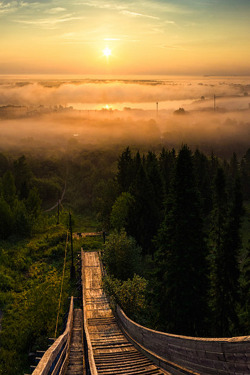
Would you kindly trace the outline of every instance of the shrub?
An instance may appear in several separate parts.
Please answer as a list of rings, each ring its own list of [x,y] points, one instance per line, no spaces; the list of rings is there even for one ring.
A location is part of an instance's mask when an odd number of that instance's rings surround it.
[[[109,273],[115,277],[122,280],[126,280],[132,277],[136,273],[140,273],[141,253],[141,247],[137,246],[136,242],[133,238],[128,236],[124,230],[121,230],[120,234],[116,231],[110,235],[108,241],[105,245],[104,250],[103,259]]]

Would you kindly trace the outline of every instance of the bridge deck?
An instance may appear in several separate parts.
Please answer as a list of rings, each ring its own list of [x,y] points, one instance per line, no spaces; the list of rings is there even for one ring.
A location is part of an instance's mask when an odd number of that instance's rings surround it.
[[[67,369],[65,375],[86,375],[84,359],[83,342],[83,328],[82,309],[75,309],[74,312],[73,324],[72,335],[69,354],[69,359]]]
[[[84,277],[83,277],[85,301],[85,310],[87,326],[93,351],[93,355],[96,367],[97,374],[103,374],[107,375],[114,374],[128,375],[139,374],[143,375],[164,374],[170,374],[155,366],[149,359],[138,351],[126,338],[118,326],[116,320],[110,307],[109,302],[102,288],[102,276],[100,260],[97,252],[84,252],[83,267]]]

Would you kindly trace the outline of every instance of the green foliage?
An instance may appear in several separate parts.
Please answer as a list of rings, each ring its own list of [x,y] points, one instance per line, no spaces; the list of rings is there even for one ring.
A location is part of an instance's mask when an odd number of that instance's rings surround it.
[[[241,304],[242,308],[240,312],[240,323],[241,327],[243,327],[246,332],[249,332],[250,328],[250,247],[249,245],[243,257],[242,264],[241,285],[240,294],[241,300]]]
[[[14,162],[14,174],[16,187],[18,195],[20,200],[25,199],[28,197],[29,191],[31,187],[31,183],[32,173],[29,165],[25,156],[23,155],[15,161]]]
[[[103,247],[103,237],[101,236],[97,237],[85,237],[80,240],[79,240],[75,243],[78,248],[80,252],[81,248],[85,251],[87,250],[94,251],[92,250],[100,251]]]
[[[135,274],[132,279],[124,281],[114,278],[110,276],[106,276],[103,281],[104,288],[107,293],[114,298],[115,302],[123,309],[130,318],[136,321],[140,321],[143,315],[145,315],[146,305],[146,299],[145,297],[147,284],[147,280]]]
[[[27,237],[30,235],[32,226],[31,218],[28,214],[27,210],[23,201],[17,201],[15,202],[14,213],[14,233],[22,237]]]
[[[10,170],[5,172],[2,179],[0,189],[0,239],[5,239],[12,235],[18,237],[26,237],[30,235],[33,227],[36,223],[36,220],[40,213],[41,200],[37,190],[32,187],[31,179],[32,175],[31,171],[27,163],[25,156],[23,156],[13,163],[14,176]]]
[[[171,332],[188,335],[195,334],[204,334],[205,325],[204,320],[207,308],[207,265],[206,260],[207,252],[200,209],[199,194],[195,182],[191,151],[185,146],[183,146],[177,158],[176,167],[167,206],[165,218],[160,229],[157,240],[156,269],[157,286],[156,297],[159,304],[159,318],[164,329]]]
[[[27,200],[25,201],[25,205],[28,213],[31,219],[36,219],[39,215],[41,211],[41,199],[36,188],[34,188],[30,190],[29,193]]]
[[[111,211],[116,199],[117,195],[117,186],[116,182],[112,179],[107,181],[101,179],[94,188],[93,195],[94,202],[93,203],[93,207],[97,213],[97,218],[102,225],[104,230],[108,230],[110,227],[110,217]]]
[[[214,206],[212,212],[212,229],[210,233],[212,250],[211,255],[211,303],[213,314],[213,321],[214,333],[220,336],[229,336],[238,332],[239,326],[237,311],[239,300],[239,256],[242,245],[240,234],[241,220],[243,213],[242,197],[239,179],[237,177],[232,188],[233,192],[232,201],[230,205],[227,200],[225,178],[223,170],[219,169],[215,180],[214,201]]]
[[[243,196],[245,200],[250,200],[250,148],[249,148],[246,153],[243,157],[241,161],[241,167],[240,167],[242,186]]]
[[[250,148],[239,163],[235,153],[229,161],[223,161],[213,154],[208,157],[198,150],[193,153],[184,145],[177,154],[174,149],[170,151],[163,149],[159,156],[151,151],[142,156],[139,151],[133,156],[129,146],[122,152],[118,160],[118,171],[116,177],[119,191],[123,193],[117,198],[110,216],[110,221],[118,230],[123,226],[142,248],[142,253],[145,259],[149,253],[152,257],[152,281],[150,285],[151,307],[156,313],[155,321],[158,327],[183,334],[204,334],[209,324],[208,334],[221,335],[237,334],[244,331],[243,326],[248,327],[244,322],[239,329],[238,315],[246,316],[244,302],[239,305],[239,264],[245,252],[249,235],[249,224],[244,219],[244,232],[241,231],[242,212],[242,200],[239,176],[243,187],[243,197],[248,197],[250,189]],[[128,208],[126,201],[127,193],[133,196],[133,204]],[[247,273],[241,273],[241,284],[247,284]],[[158,231],[157,240],[155,243],[154,238]],[[207,244],[211,250],[210,255]],[[243,242],[241,237],[243,232]]]
[[[172,178],[175,165],[176,157],[176,153],[174,149],[173,148],[170,152],[164,148],[163,148],[160,154],[159,159],[159,165],[163,181],[163,187],[166,195],[168,193],[170,186]]]
[[[30,240],[14,241],[1,241],[0,246],[0,307],[3,312],[0,353],[0,375],[14,375],[23,373],[28,363],[28,353],[38,350],[47,349],[47,337],[54,337],[60,290],[66,237],[66,229],[61,226],[46,227],[46,232],[35,237]],[[66,272],[63,289],[62,307],[59,317],[59,327],[62,327],[62,319],[65,312],[68,308],[68,299],[70,266],[68,257],[66,268]]]
[[[60,197],[63,189],[61,179],[55,176],[51,176],[50,178],[33,178],[33,184],[39,193],[39,196],[46,205],[49,203],[53,202],[57,202],[59,195]]]
[[[9,207],[13,207],[16,196],[16,191],[15,180],[13,175],[11,171],[7,171],[4,175],[2,180],[3,196],[4,200],[11,206]]]
[[[126,232],[122,229],[120,233],[116,232],[112,233],[108,238],[108,240],[104,247],[103,260],[106,266],[109,273],[115,277],[122,280],[126,280],[130,277],[133,277],[134,273],[140,273],[140,260],[141,248],[137,246],[135,240],[131,237],[127,236]]]
[[[0,279],[1,291],[4,292],[9,290],[13,290],[14,288],[14,281],[11,276],[5,274],[6,269],[2,269],[1,271],[0,269]]]
[[[134,168],[131,153],[131,151],[129,147],[127,147],[124,152],[123,152],[119,158],[118,163],[118,168],[117,179],[119,187],[121,192],[128,191],[134,176],[133,172]]]
[[[129,212],[134,202],[135,204],[135,200],[131,194],[127,192],[123,192],[116,200],[113,206],[112,205],[112,209],[110,217],[111,227],[116,230],[119,231],[123,228],[127,227]]]
[[[9,162],[7,158],[4,154],[0,153],[0,176],[2,176],[9,168]]]
[[[5,202],[4,198],[0,197],[0,239],[6,239],[12,232],[14,221],[14,220],[10,207],[6,201]]]
[[[14,295],[14,299],[10,308],[5,312],[5,316],[3,322],[3,329],[1,335],[1,345],[3,348],[3,355],[1,356],[2,368],[8,374],[13,375],[19,373],[27,360],[27,352],[31,352],[41,348],[46,347],[47,341],[46,337],[53,337],[55,328],[56,318],[60,288],[60,278],[56,271],[52,270],[45,275],[39,275],[40,277],[34,281],[27,291]],[[15,356],[15,361],[9,362],[9,357]],[[64,293],[64,303],[66,299],[66,295]]]
[[[134,166],[136,173],[134,180],[130,187],[130,191],[135,200],[135,204],[131,207],[128,223],[128,233],[135,238],[138,243],[142,248],[144,254],[148,253],[152,253],[152,239],[156,233],[159,222],[159,213],[160,209],[157,205],[156,197],[153,185],[150,180],[146,170],[143,164],[139,153],[137,153],[134,160]]]

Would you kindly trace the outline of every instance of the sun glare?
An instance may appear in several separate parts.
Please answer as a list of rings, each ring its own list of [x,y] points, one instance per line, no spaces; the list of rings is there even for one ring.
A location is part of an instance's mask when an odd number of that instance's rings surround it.
[[[107,47],[103,50],[103,54],[105,57],[109,57],[110,56],[112,51],[111,50],[111,49]]]

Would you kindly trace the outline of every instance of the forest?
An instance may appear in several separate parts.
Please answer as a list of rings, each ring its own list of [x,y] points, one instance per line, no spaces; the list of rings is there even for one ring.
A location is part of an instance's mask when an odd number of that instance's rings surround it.
[[[0,155],[0,310],[2,314],[0,341],[0,374],[21,374],[28,369],[36,350],[45,350],[48,337],[54,337],[63,262],[66,258],[66,273],[63,286],[62,307],[59,313],[59,331],[63,329],[64,316],[68,308],[68,295],[77,295],[77,280],[70,280],[70,256],[67,246],[68,212],[72,211],[74,232],[100,230],[107,232],[107,241],[102,245],[102,239],[74,241],[74,259],[81,246],[85,249],[101,249],[103,261],[107,271],[104,281],[105,289],[133,320],[151,328],[171,333],[193,336],[218,337],[245,335],[249,333],[250,311],[250,247],[249,243],[250,191],[250,148],[239,159],[234,152],[227,160],[212,153],[208,155],[185,144],[178,148],[166,148],[152,147],[150,151],[138,147],[82,148],[72,146],[68,154],[30,152],[25,155],[6,151]],[[50,210],[59,200],[61,213],[57,216],[57,208]]]

